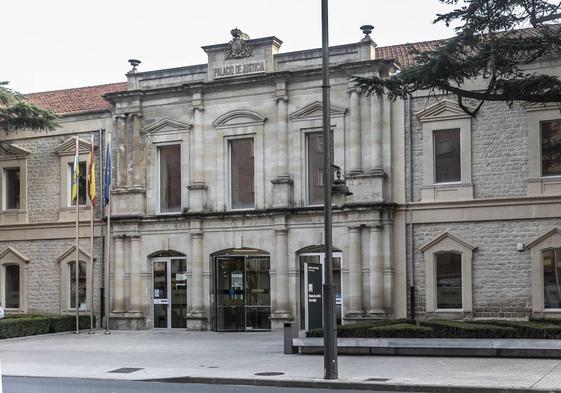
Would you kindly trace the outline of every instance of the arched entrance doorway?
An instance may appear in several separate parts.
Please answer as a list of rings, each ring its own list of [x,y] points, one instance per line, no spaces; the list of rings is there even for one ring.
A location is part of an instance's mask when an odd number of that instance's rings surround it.
[[[270,279],[269,271],[270,267],[270,258],[267,252],[260,250],[248,248],[226,250],[213,255],[212,259],[214,271],[214,286],[215,290],[214,303],[214,325],[216,331],[249,331],[270,330],[271,326],[270,318],[271,312]]]
[[[165,251],[151,255],[153,278],[152,280],[153,284],[152,290],[153,306],[152,310],[153,314],[154,328],[186,328],[187,300],[187,282],[186,278],[187,266],[187,261],[185,255],[174,251]]]

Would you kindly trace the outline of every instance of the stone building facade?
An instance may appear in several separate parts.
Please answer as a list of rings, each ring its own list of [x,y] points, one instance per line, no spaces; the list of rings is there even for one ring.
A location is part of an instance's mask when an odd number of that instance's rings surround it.
[[[30,99],[63,115],[60,128],[50,133],[17,133],[3,137],[10,148],[0,158],[4,178],[11,184],[14,173],[4,169],[19,168],[19,208],[3,209],[0,230],[0,302],[13,301],[17,265],[19,305],[10,312],[72,312],[73,211],[68,202],[68,169],[76,136],[85,154],[92,134],[97,155],[112,143],[111,248],[103,250],[105,211],[97,207],[93,266],[87,261],[83,275],[94,278],[94,287],[85,284],[84,298],[93,297],[95,313],[101,317],[103,276],[110,269],[112,329],[177,328],[241,331],[279,329],[285,321],[296,321],[302,331],[321,324],[321,290],[323,262],[322,165],[321,49],[280,53],[281,41],[275,37],[252,39],[236,28],[229,43],[205,46],[208,63],[172,69],[140,72],[134,63],[125,83],[33,94]],[[381,318],[432,317],[463,318],[560,316],[551,280],[561,268],[561,179],[554,149],[561,146],[558,109],[534,105],[485,103],[476,119],[465,115],[450,97],[428,97],[423,91],[405,102],[361,94],[352,84],[352,75],[389,75],[414,61],[404,45],[378,48],[368,35],[359,42],[331,48],[331,122],[334,158],[353,193],[342,208],[334,208],[333,233],[338,322],[347,323]],[[89,260],[88,206],[83,207],[80,251],[84,261]],[[553,72],[559,69],[557,59],[549,59],[535,66]],[[544,154],[542,125],[547,123],[549,150]],[[433,48],[437,41],[413,44],[420,50]]]

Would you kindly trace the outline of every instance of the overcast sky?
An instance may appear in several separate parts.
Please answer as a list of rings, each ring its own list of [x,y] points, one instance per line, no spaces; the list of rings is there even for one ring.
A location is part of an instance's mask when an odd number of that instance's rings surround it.
[[[136,58],[142,61],[138,71],[143,71],[206,63],[206,55],[200,46],[228,42],[231,37],[229,31],[236,26],[253,38],[275,35],[284,42],[280,52],[286,52],[321,47],[320,0],[158,0],[2,0],[0,4],[0,34],[2,45],[0,64],[0,80],[10,81],[10,87],[24,93],[68,88],[123,81],[129,68],[128,58]],[[365,23],[376,26],[371,38],[380,46],[450,37],[454,32],[442,24],[432,25],[435,15],[448,9],[437,0],[330,0],[330,46],[360,41],[362,37],[359,27]]]

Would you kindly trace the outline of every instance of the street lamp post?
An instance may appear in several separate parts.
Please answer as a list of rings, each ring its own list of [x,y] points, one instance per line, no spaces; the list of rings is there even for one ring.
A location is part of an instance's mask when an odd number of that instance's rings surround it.
[[[329,62],[328,17],[328,0],[322,0],[322,87],[323,119],[324,161],[324,218],[325,252],[324,268],[325,276],[323,288],[324,365],[324,379],[338,379],[338,374],[336,335],[335,288],[333,284],[332,259],[332,221],[331,198],[332,170],[330,117],[330,87]]]

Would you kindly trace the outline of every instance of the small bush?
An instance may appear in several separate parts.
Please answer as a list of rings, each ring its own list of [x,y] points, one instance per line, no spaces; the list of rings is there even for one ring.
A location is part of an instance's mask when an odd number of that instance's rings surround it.
[[[518,335],[516,329],[512,327],[489,324],[469,322],[438,320],[421,321],[422,326],[430,327],[433,333],[431,337],[440,338],[516,338]]]
[[[53,333],[68,331],[73,331],[75,328],[75,316],[70,315],[54,316],[28,315],[13,315],[0,321],[0,339],[20,337],[42,334]],[[81,315],[79,321],[79,329],[87,329],[90,325],[90,318],[86,315]],[[94,318],[94,327],[95,325],[95,316]]]

